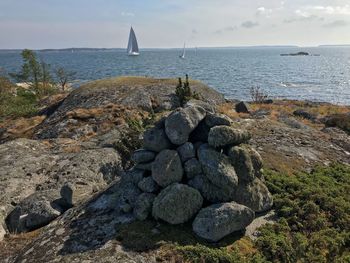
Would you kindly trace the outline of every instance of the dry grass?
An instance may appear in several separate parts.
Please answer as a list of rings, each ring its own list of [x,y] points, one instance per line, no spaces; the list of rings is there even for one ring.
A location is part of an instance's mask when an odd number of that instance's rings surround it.
[[[276,101],[272,104],[253,104],[255,103],[250,104],[253,111],[258,110],[267,110],[273,112],[278,112],[279,114],[283,114],[292,115],[294,111],[299,109],[303,109],[314,115],[321,117],[336,114],[342,114],[350,112],[350,107],[346,106],[336,105],[324,103],[323,104],[311,103],[303,101],[282,100],[280,101]]]
[[[131,86],[147,86],[161,84],[173,85],[175,87],[178,83],[178,79],[174,78],[174,79],[165,78],[161,79],[157,79],[148,77],[134,76],[123,76],[121,77],[117,77],[106,79],[98,80],[84,84],[84,85],[81,86],[85,88],[105,87],[109,88],[107,87],[124,86],[122,85]],[[201,83],[200,81],[189,79],[190,84]]]
[[[0,261],[9,257],[15,255],[31,242],[40,234],[41,230],[34,230],[36,231],[14,235],[16,234],[11,234],[7,236],[4,240],[0,242]]]

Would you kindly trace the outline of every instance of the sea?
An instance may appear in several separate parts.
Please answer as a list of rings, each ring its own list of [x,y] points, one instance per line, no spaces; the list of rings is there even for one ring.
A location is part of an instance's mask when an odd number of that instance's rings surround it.
[[[63,67],[68,70],[76,72],[73,83],[75,87],[92,80],[117,76],[144,76],[162,78],[173,78],[184,77],[187,73],[190,78],[200,80],[223,94],[229,99],[250,100],[250,91],[252,87],[258,87],[272,99],[289,99],[306,100],[339,104],[350,105],[350,47],[312,47],[308,48],[288,47],[246,47],[242,48],[190,48],[186,50],[186,59],[179,59],[182,49],[151,49],[141,50],[140,56],[134,57],[127,56],[125,50],[93,50],[37,51],[38,57],[47,63],[53,68]],[[0,55],[0,70],[7,72],[17,72],[21,69],[22,60],[19,51],[1,50]],[[308,52],[311,56],[281,56],[281,54],[297,53],[301,51]]]

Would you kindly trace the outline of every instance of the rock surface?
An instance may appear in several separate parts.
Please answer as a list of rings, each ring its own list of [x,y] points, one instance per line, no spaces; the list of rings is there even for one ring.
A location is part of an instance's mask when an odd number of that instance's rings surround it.
[[[160,193],[155,199],[153,205],[152,213],[153,217],[157,219],[161,219],[171,224],[180,224],[185,222],[192,218],[200,209],[202,207],[203,199],[199,192],[195,189],[183,184],[172,184],[160,192]]]
[[[207,177],[209,181],[218,187],[228,190],[228,191],[233,190],[237,187],[238,183],[238,178],[235,171],[230,162],[229,158],[223,154],[220,153],[211,148],[206,145],[203,145],[199,148],[198,153],[199,161],[202,167],[203,173]]]
[[[226,126],[219,126],[211,128],[208,137],[208,141],[209,145],[213,147],[218,148],[230,145],[238,145],[246,142],[250,139],[250,135],[245,131]]]
[[[171,144],[166,135],[163,129],[162,129],[155,127],[155,128],[147,130],[144,134],[143,141],[144,147],[149,150],[152,151],[159,152],[170,147],[172,145]]]
[[[218,241],[227,235],[236,231],[242,230],[252,222],[254,218],[254,212],[250,209],[242,205],[238,204],[234,202],[228,203],[215,204],[210,206],[202,209],[198,214],[195,219],[193,223],[193,229],[196,234],[201,237],[207,240],[214,242]]]
[[[172,143],[177,145],[181,145],[187,142],[190,134],[205,117],[207,112],[201,107],[191,106],[190,107],[177,109],[177,110],[173,112],[166,118],[165,123],[165,131],[169,139]]]
[[[155,160],[152,165],[152,177],[157,184],[163,187],[165,187],[171,184],[176,182],[180,182],[183,176],[183,169],[181,161],[177,151],[171,150],[164,150],[158,154]]]

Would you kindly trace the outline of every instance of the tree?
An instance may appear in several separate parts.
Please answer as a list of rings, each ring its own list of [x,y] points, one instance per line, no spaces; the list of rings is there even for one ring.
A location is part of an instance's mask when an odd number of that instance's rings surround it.
[[[28,83],[33,90],[40,95],[47,95],[52,87],[51,82],[50,65],[43,61],[39,62],[35,54],[32,50],[24,49],[21,54],[23,59],[23,63],[21,71],[19,73],[11,74],[9,75],[14,78],[20,82],[24,82]]]
[[[55,73],[59,84],[61,88],[62,91],[65,91],[65,89],[69,81],[73,80],[76,74],[76,72],[70,71],[65,70],[65,69],[61,67],[57,69],[56,69]]]

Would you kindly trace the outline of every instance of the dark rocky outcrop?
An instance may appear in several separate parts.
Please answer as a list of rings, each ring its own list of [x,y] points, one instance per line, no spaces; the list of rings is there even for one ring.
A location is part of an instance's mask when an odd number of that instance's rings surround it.
[[[235,109],[237,113],[250,113],[251,111],[249,104],[246,102],[242,101],[240,102],[235,105]]]

